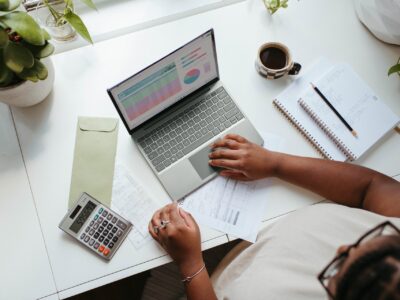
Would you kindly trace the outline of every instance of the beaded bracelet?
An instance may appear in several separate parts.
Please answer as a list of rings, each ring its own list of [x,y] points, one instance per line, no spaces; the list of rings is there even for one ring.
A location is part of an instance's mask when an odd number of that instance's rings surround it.
[[[186,277],[183,279],[182,280],[183,283],[188,283],[195,277],[202,272],[205,267],[205,264],[203,264],[203,265],[197,272],[190,276]]]

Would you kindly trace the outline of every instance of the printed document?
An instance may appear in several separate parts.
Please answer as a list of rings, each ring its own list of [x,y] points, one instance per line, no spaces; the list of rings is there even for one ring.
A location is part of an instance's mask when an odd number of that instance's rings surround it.
[[[158,208],[157,204],[143,188],[142,186],[133,179],[126,168],[120,164],[117,163],[115,167],[112,198],[111,209],[114,210],[133,224],[133,228],[128,236],[128,238],[135,248],[139,249],[146,244],[153,240],[148,232],[148,224],[151,219],[153,214]]]

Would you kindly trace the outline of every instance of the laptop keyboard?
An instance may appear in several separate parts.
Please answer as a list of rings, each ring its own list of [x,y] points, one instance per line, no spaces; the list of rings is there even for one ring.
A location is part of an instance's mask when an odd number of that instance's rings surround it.
[[[243,118],[243,115],[222,86],[215,91],[209,94],[201,101],[193,105],[171,120],[163,124],[144,137],[139,140],[139,144],[143,147],[144,151],[157,171],[161,171],[179,159],[197,148],[212,138],[233,125]]]

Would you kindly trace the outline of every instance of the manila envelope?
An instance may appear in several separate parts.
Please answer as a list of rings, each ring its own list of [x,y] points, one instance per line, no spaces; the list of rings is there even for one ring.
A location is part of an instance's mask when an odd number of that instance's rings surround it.
[[[115,160],[118,132],[118,119],[112,118],[84,117],[79,117],[77,126],[73,165],[68,207],[70,208],[75,203],[83,192],[88,193],[99,201],[107,206],[111,205],[112,190]]]

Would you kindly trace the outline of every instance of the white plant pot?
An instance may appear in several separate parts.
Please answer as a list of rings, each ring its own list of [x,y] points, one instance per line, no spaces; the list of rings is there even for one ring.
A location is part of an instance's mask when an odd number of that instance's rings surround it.
[[[24,107],[32,106],[41,102],[48,96],[52,89],[55,77],[53,64],[50,58],[48,58],[41,60],[48,69],[48,77],[44,80],[39,80],[38,82],[24,81],[18,84],[9,87],[1,88],[0,86],[0,101],[13,106]]]
[[[372,33],[375,37],[387,43],[400,45],[400,0],[355,0],[354,3],[357,14],[360,20]]]

